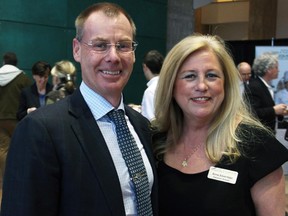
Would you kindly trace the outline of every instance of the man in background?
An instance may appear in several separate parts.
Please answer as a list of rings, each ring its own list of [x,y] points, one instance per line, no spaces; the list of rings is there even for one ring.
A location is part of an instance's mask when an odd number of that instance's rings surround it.
[[[263,53],[263,54],[255,58],[253,64],[252,68],[255,74],[255,79],[251,79],[249,82],[247,94],[247,98],[255,115],[263,124],[267,126],[276,134],[275,126],[276,128],[276,116],[279,120],[283,120],[283,115],[287,115],[287,104],[275,104],[274,99],[274,91],[271,85],[271,81],[277,78],[279,73],[278,64],[278,55],[271,53]]]
[[[12,52],[8,52],[3,55],[3,65],[0,69],[0,129],[5,131],[11,137],[12,134],[15,128],[17,123],[16,114],[19,106],[19,102],[20,94],[22,89],[31,85],[32,81],[25,75],[23,71],[18,68],[17,67],[18,60],[16,54]]]
[[[244,92],[246,87],[249,83],[249,81],[251,77],[252,73],[251,72],[251,67],[249,63],[245,62],[242,62],[237,65],[237,68],[240,74],[241,78],[240,89],[242,94]]]
[[[144,116],[151,121],[154,117],[154,97],[159,77],[160,70],[161,70],[164,59],[164,58],[161,53],[156,50],[151,50],[145,54],[142,65],[144,73],[145,76],[148,81],[147,86],[148,86],[144,93],[141,105],[141,112],[143,116]]]

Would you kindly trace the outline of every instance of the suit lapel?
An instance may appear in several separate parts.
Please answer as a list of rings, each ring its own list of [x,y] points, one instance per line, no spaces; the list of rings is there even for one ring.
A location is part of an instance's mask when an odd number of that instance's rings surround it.
[[[40,107],[39,95],[38,92],[37,88],[36,83],[34,83],[31,88],[32,93],[31,97],[32,101],[31,99],[31,104],[32,104],[38,108]]]
[[[113,215],[125,215],[122,194],[118,177],[115,167],[108,148],[106,143],[96,122],[89,108],[83,98],[79,90],[77,90],[71,97],[71,101],[69,109],[70,113],[75,116],[75,121],[71,125],[77,137],[82,148],[84,153],[88,159],[95,174],[95,176],[98,180],[103,190],[106,197],[107,202],[110,204]]]
[[[263,90],[263,91],[265,95],[265,99],[266,97],[269,101],[269,104],[271,104],[275,105],[274,99],[272,97],[267,86],[266,86],[260,78],[258,78],[259,82],[260,85]]]

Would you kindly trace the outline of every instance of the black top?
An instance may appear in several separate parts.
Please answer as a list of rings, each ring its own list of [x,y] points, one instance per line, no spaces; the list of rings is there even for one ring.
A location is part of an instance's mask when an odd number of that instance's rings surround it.
[[[27,109],[33,107],[39,108],[41,106],[39,98],[39,95],[35,81],[31,86],[25,88],[21,91],[20,98],[19,106],[16,116],[17,114],[17,119],[20,120],[24,118],[27,114]],[[48,94],[51,90],[52,92],[53,86],[49,83],[47,83],[46,86],[46,94]]]
[[[227,183],[207,178],[209,170],[200,173],[192,174],[185,174],[167,165],[161,160],[158,165],[159,183],[159,199],[160,215],[167,216],[189,215],[194,216],[245,216],[256,216],[254,206],[250,192],[251,187],[259,180],[279,167],[288,160],[288,150],[273,137],[271,137],[254,129],[249,135],[257,134],[259,138],[257,143],[255,137],[250,139],[251,141],[243,144],[243,151],[246,155],[241,157],[233,164],[228,164],[224,156],[220,163],[215,166],[218,167],[238,172],[238,176],[235,184]]]

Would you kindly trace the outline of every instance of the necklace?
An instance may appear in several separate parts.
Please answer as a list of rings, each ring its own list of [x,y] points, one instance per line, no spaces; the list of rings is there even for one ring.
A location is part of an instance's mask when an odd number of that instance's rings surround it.
[[[193,148],[191,153],[186,157],[184,159],[181,164],[183,168],[188,166],[188,162],[191,156],[199,149],[200,145],[199,143],[195,148]],[[184,145],[184,153],[185,151],[185,143]]]

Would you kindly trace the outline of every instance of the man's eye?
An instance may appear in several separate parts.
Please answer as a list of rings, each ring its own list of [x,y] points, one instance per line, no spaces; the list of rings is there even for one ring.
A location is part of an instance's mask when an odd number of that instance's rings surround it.
[[[126,42],[122,42],[117,44],[118,49],[123,50],[130,49],[132,47],[131,43]]]
[[[107,43],[103,42],[95,42],[97,43],[93,43],[92,46],[93,48],[104,49],[107,47]]]

